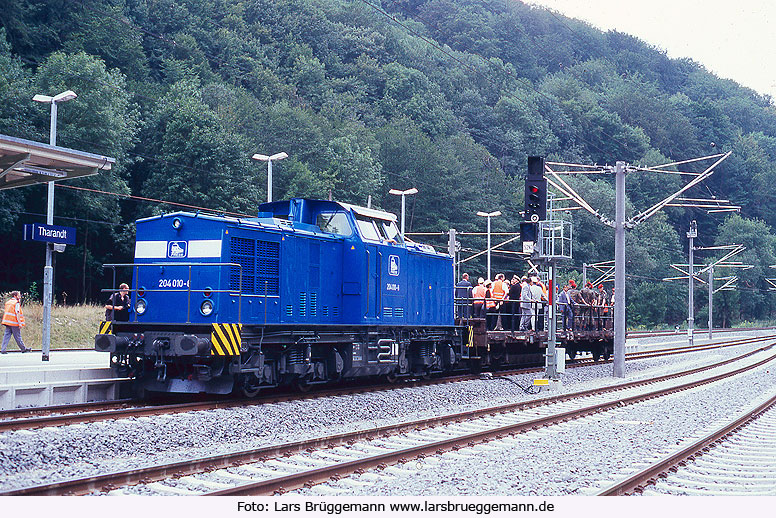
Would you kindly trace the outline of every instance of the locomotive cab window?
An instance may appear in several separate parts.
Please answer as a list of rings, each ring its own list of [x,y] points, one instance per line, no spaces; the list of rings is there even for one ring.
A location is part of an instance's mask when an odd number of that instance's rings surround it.
[[[379,231],[380,230],[383,237],[387,240],[391,242],[399,244],[403,244],[403,240],[395,221],[383,221],[378,222]]]
[[[399,244],[403,243],[400,233],[394,221],[371,218],[357,214],[356,219],[359,231],[363,239]]]
[[[380,241],[381,237],[376,223],[373,219],[359,215],[356,216],[356,220],[359,232],[362,238],[367,240]]]
[[[337,211],[335,212],[323,212],[317,215],[316,221],[316,225],[320,228],[322,232],[343,236],[348,236],[352,234],[352,231],[346,213],[341,211]]]

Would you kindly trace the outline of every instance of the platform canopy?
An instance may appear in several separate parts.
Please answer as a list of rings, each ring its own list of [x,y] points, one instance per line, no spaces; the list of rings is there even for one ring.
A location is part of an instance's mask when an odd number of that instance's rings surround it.
[[[109,171],[115,162],[114,158],[104,156],[23,139],[0,134],[0,190],[69,179],[96,174],[100,171]]]

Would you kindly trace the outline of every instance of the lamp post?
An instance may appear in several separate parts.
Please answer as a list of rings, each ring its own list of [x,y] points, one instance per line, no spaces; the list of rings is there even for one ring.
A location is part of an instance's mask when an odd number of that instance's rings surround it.
[[[487,279],[491,281],[491,217],[497,217],[503,214],[499,211],[496,211],[488,213],[482,212],[477,212],[477,216],[486,217],[487,219]]]
[[[272,202],[272,161],[285,159],[289,155],[285,152],[281,152],[270,156],[261,154],[254,154],[252,157],[253,159],[261,161],[266,161],[268,166],[267,191],[267,202]]]
[[[52,303],[53,269],[52,263],[53,243],[46,243],[46,248],[44,274],[43,307],[42,361],[49,361],[50,345],[51,310]],[[50,146],[56,146],[57,119],[57,104],[74,99],[78,96],[71,89],[54,96],[38,94],[33,97],[35,102],[47,103],[51,105],[50,114]],[[50,181],[47,185],[47,225],[53,225],[54,200],[54,182]]]
[[[401,234],[402,240],[404,240],[405,228],[405,195],[411,195],[415,194],[419,191],[414,187],[407,190],[401,191],[402,190],[393,189],[389,190],[389,194],[397,195],[401,195]]]

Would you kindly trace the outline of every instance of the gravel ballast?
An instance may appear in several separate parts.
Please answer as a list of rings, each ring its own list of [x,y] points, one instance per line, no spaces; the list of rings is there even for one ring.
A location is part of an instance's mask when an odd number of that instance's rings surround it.
[[[512,382],[498,378],[301,401],[120,420],[0,434],[0,489],[5,490],[166,462],[181,461],[194,456],[216,455],[371,427],[536,398],[524,392],[517,384],[528,386],[535,375],[514,376]],[[732,414],[776,387],[776,368],[763,367],[739,380],[720,383],[572,422],[546,431],[541,430],[513,438],[522,445],[477,451],[476,462],[446,458],[414,464],[417,469],[392,475],[394,479],[371,478],[369,486],[318,486],[305,490],[301,494],[514,495],[549,495],[585,493],[612,474],[650,458],[715,422]],[[626,368],[629,381],[716,362],[763,346],[759,343],[682,355],[628,362]],[[623,382],[611,376],[612,366],[605,364],[568,370],[563,376],[562,393]]]

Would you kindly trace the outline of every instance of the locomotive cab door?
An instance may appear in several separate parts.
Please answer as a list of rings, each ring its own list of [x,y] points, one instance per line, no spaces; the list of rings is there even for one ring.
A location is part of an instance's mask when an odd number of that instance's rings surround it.
[[[403,305],[400,300],[400,276],[402,259],[406,254],[403,245],[403,241],[394,221],[368,217],[363,215],[357,215],[356,220],[359,232],[364,244],[364,265],[363,280],[365,288],[362,298],[363,319],[377,322],[387,318],[392,321],[399,315],[394,315],[395,308],[400,308],[403,319]]]
[[[359,215],[356,218],[358,229],[364,243],[364,266],[362,283],[363,281],[365,289],[362,293],[362,312],[364,320],[378,320],[380,313],[380,290],[381,286],[380,273],[382,258],[380,242],[381,238],[376,223],[373,219]]]

